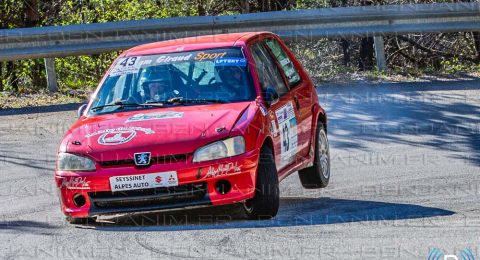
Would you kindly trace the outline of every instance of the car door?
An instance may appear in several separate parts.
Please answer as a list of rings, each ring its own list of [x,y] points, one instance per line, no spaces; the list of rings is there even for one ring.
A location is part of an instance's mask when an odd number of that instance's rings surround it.
[[[289,87],[291,96],[292,96],[297,114],[298,132],[298,157],[305,156],[309,153],[310,146],[312,119],[312,89],[311,82],[307,79],[303,79],[300,73],[301,69],[297,67],[293,61],[295,58],[292,54],[287,51],[285,46],[282,46],[278,40],[274,38],[265,39],[265,43],[274,57]]]
[[[297,151],[298,142],[297,129],[297,116],[295,110],[295,106],[293,98],[284,80],[279,67],[263,42],[256,42],[250,45],[250,48],[255,65],[257,74],[263,92],[265,92],[267,88],[271,87],[275,89],[279,96],[279,100],[268,108],[268,111],[271,122],[272,132],[277,170],[280,170],[295,162]]]

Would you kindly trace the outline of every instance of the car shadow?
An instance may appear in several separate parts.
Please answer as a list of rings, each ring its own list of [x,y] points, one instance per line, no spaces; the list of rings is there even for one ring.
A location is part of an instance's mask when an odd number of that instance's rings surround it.
[[[255,228],[324,225],[359,222],[372,222],[393,221],[451,215],[456,212],[443,209],[410,204],[391,203],[374,201],[339,199],[323,198],[295,198],[282,198],[279,213],[275,218],[268,220],[247,220],[237,215],[232,215],[231,211],[238,211],[240,207],[235,205],[167,212],[157,212],[125,215],[101,219],[93,225],[94,229],[100,231],[172,231],[195,230],[224,229]]]
[[[25,167],[30,168],[36,170],[43,170],[53,172],[55,167],[55,160],[40,159],[34,158],[33,157],[35,156],[22,156],[8,155],[7,151],[1,150],[0,148],[0,162],[4,164],[8,164],[12,165]]]
[[[0,232],[12,232],[16,233],[16,232],[32,234],[50,234],[54,230],[62,227],[59,225],[51,225],[53,224],[38,221],[18,220],[5,220],[0,222]]]
[[[0,109],[0,116],[18,115],[29,114],[48,113],[52,112],[73,111],[78,110],[78,109],[83,103],[68,103],[66,104],[48,105],[32,107],[14,108],[4,109]]]

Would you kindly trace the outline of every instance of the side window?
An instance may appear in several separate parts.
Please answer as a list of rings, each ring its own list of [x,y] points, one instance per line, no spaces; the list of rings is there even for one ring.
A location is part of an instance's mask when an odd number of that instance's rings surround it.
[[[297,69],[292,62],[285,51],[282,47],[278,42],[277,40],[273,39],[267,39],[266,42],[267,45],[270,49],[279,63],[281,67],[281,68],[286,76],[289,83],[289,86],[295,86],[299,81],[300,83],[301,79],[297,70]]]
[[[268,87],[274,87],[280,96],[284,95],[288,92],[288,88],[287,88],[279,70],[279,69],[273,59],[270,55],[267,50],[262,43],[257,43],[251,46],[252,55],[254,59],[256,66],[257,74],[258,74],[262,89],[264,90]]]

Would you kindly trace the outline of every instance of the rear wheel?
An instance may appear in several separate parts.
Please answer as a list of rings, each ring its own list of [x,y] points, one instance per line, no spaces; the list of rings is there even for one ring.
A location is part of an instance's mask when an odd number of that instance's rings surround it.
[[[66,220],[71,224],[92,224],[96,223],[96,217],[79,218],[67,217],[66,216]]]
[[[323,188],[327,186],[329,182],[330,176],[330,160],[329,147],[327,135],[324,127],[322,123],[318,122],[317,128],[316,130],[314,163],[313,166],[303,169],[299,171],[299,176],[303,187],[307,189],[312,189]]]
[[[253,198],[246,201],[243,206],[245,213],[249,219],[268,219],[273,218],[277,214],[279,206],[279,186],[278,177],[272,150],[270,147],[266,146],[261,149],[255,189],[255,195]]]

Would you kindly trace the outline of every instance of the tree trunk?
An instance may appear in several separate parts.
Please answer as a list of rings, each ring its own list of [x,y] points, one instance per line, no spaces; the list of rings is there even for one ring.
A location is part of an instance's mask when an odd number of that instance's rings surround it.
[[[4,91],[3,82],[4,77],[3,76],[4,63],[2,62],[0,62],[0,91]],[[6,28],[2,21],[0,19],[0,29],[2,29]]]
[[[23,0],[23,17],[24,27],[35,27],[40,24],[39,5],[38,0]],[[44,69],[43,60],[39,59],[34,60],[34,64],[31,68],[31,73],[32,85],[38,89],[42,89],[46,87],[46,80],[42,73]]]
[[[241,13],[243,14],[250,13],[250,7],[249,0],[241,0]]]
[[[343,62],[344,66],[349,66],[351,62],[351,56],[350,41],[347,39],[343,38],[340,42],[342,48],[343,56]],[[341,6],[343,7],[348,6],[347,0],[341,0]],[[335,1],[331,1],[332,8],[333,7],[337,7]]]
[[[360,48],[360,52],[359,69],[363,71],[370,70],[372,70],[374,66],[373,67],[374,61],[373,63],[374,54],[374,50],[373,45],[374,47],[374,42],[373,37],[367,37],[361,39]]]
[[[479,64],[480,62],[480,32],[476,31],[478,32],[472,32],[473,39],[474,43],[475,51],[475,63]],[[469,0],[460,0],[460,2],[473,2],[475,1]]]
[[[24,26],[27,27],[34,27],[38,25],[40,20],[39,12],[38,7],[38,0],[24,0],[23,2],[24,22]]]
[[[11,82],[12,90],[15,92],[19,91],[18,90],[18,79],[16,78],[15,71],[15,65],[13,61],[8,61],[6,65],[6,72],[11,75],[12,75],[10,84]]]
[[[276,11],[285,10],[283,9],[289,10],[296,6],[296,1],[294,0],[257,0],[257,10],[255,11],[265,12],[272,11]]]
[[[342,39],[341,42],[341,44],[343,52],[343,62],[344,66],[349,66],[351,62],[351,58],[350,43],[348,40],[344,39]]]
[[[4,90],[3,83],[3,69],[4,63],[2,62],[0,62],[0,91],[3,91]]]
[[[202,0],[197,0],[197,7],[198,15],[201,16],[205,16],[206,14],[206,10],[204,6],[204,4]]]
[[[476,63],[479,64],[480,62],[480,32],[473,32],[472,35],[473,33],[474,44],[476,52]]]
[[[375,67],[373,66],[374,62],[374,42],[373,37],[367,37],[361,39],[360,48],[359,59],[360,57],[359,64],[359,69],[363,71],[367,70],[371,70]],[[372,5],[372,1],[368,0],[363,0],[362,2],[362,6],[367,6]]]

